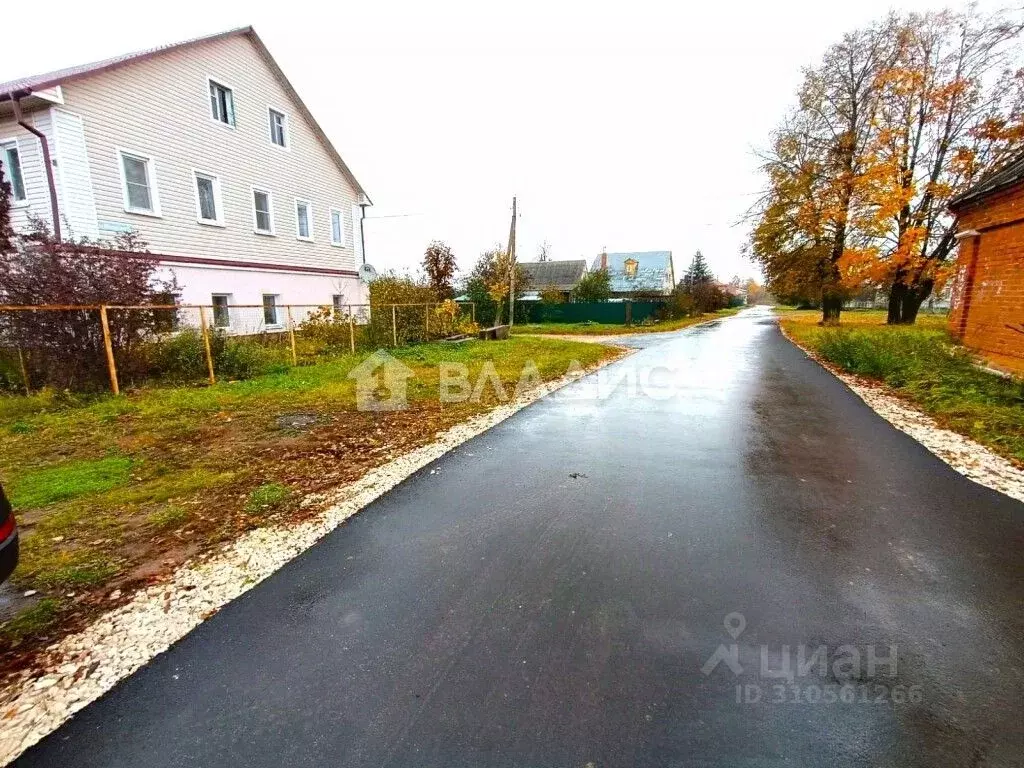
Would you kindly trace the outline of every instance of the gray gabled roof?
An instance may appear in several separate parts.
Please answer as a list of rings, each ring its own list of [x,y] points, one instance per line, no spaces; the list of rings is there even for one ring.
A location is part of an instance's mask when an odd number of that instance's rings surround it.
[[[949,207],[954,209],[979,200],[1006,189],[1024,181],[1024,154],[1021,154],[994,171],[986,175],[975,184],[959,195],[950,200]]]
[[[554,287],[566,291],[572,290],[587,270],[586,260],[580,260],[571,260],[536,262],[520,262],[519,265],[529,277],[531,287],[537,290],[549,287]]]
[[[188,40],[147,49],[102,60],[17,79],[0,84],[0,102],[26,97],[30,94],[125,66],[169,52],[234,36],[244,36],[249,38],[288,94],[343,173],[366,200],[370,203],[370,198],[355,177],[282,71],[251,25]]]
[[[625,293],[641,291],[662,291],[672,280],[672,251],[655,251],[653,252],[622,252],[605,254],[610,281],[610,288],[613,293]],[[627,260],[635,260],[638,264],[635,276],[627,276],[625,266]],[[593,270],[601,269],[602,255],[598,255],[591,266]]]

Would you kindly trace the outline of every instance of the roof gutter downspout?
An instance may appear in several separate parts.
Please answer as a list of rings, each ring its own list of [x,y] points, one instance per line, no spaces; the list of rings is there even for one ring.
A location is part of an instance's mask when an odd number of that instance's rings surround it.
[[[41,143],[43,159],[48,183],[51,209],[53,234],[57,242],[62,242],[60,225],[58,200],[47,136],[25,121],[20,104],[20,98],[12,92],[8,95],[12,103],[14,115],[18,125],[37,137]]]
[[[362,263],[367,264],[365,244],[365,230],[366,208],[370,203],[364,202],[359,203],[361,209],[360,232]]]

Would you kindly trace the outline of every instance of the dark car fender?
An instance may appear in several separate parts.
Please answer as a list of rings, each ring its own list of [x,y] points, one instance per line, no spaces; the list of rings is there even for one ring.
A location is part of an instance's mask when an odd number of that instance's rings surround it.
[[[6,580],[17,566],[19,554],[19,541],[18,532],[12,509],[0,485],[0,582]]]

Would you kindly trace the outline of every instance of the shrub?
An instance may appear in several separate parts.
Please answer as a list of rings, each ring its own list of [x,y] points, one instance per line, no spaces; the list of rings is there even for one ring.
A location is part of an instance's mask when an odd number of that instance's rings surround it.
[[[144,354],[149,372],[171,380],[186,381],[199,379],[207,377],[207,366],[205,348],[201,333],[196,330],[189,329],[176,334],[167,336],[149,344]],[[223,346],[223,334],[211,333],[211,351],[214,356]]]
[[[600,269],[588,273],[581,277],[572,292],[573,302],[606,302],[611,297],[610,278],[607,270]]]
[[[280,373],[286,371],[290,366],[279,353],[251,337],[236,339],[228,337],[225,341],[223,348],[214,360],[215,370],[218,376],[236,380],[243,380],[270,373]]]
[[[555,286],[547,286],[540,291],[540,300],[543,304],[552,305],[565,303],[566,298],[563,292]]]
[[[167,294],[175,290],[174,282],[157,280],[157,261],[144,250],[144,244],[132,235],[121,235],[112,245],[114,250],[102,250],[88,242],[60,242],[40,225],[32,234],[15,237],[11,247],[0,253],[0,291],[5,303],[18,305],[67,304],[111,304],[130,305],[165,303]],[[32,386],[51,386],[60,389],[105,389],[109,382],[99,311],[37,311],[0,313],[0,344],[8,349],[21,348]],[[159,328],[160,319],[155,312],[111,312],[108,317],[114,351],[119,362],[131,359],[132,352]]]
[[[329,351],[334,352],[349,351],[351,347],[351,333],[349,316],[338,312],[329,307],[322,307],[308,315],[296,328],[296,332],[299,337],[314,347],[316,351]]]

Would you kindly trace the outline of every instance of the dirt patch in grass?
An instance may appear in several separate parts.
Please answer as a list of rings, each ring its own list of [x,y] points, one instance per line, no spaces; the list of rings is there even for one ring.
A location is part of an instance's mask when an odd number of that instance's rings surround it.
[[[1024,467],[1024,382],[981,370],[969,353],[953,341],[946,330],[944,316],[922,315],[914,326],[885,326],[885,313],[880,311],[843,312],[839,327],[819,327],[820,313],[807,311],[780,312],[780,321],[791,338],[840,370],[886,384],[895,395],[932,417],[942,427],[968,437],[989,448],[1018,467]]]
[[[0,627],[0,675],[22,668],[37,651],[84,624],[96,614],[128,599],[134,589],[158,581],[189,558],[233,539],[243,532],[268,523],[302,521],[321,511],[315,500],[339,485],[359,478],[368,470],[435,439],[440,432],[501,402],[490,386],[481,401],[443,405],[439,400],[438,366],[442,361],[463,363],[472,381],[487,363],[492,366],[510,398],[526,362],[532,360],[544,381],[563,376],[574,360],[585,367],[620,354],[620,349],[548,339],[515,338],[505,342],[426,345],[395,350],[395,357],[414,370],[409,382],[410,409],[391,412],[361,412],[355,409],[355,386],[347,374],[367,356],[355,355],[237,383],[135,391],[121,397],[77,398],[46,393],[29,398],[0,398],[0,424],[20,423],[18,429],[0,427],[0,477],[15,493],[17,515],[22,532],[23,558],[13,578],[18,589],[38,589],[43,600]],[[315,417],[295,426],[286,418],[298,413]]]

